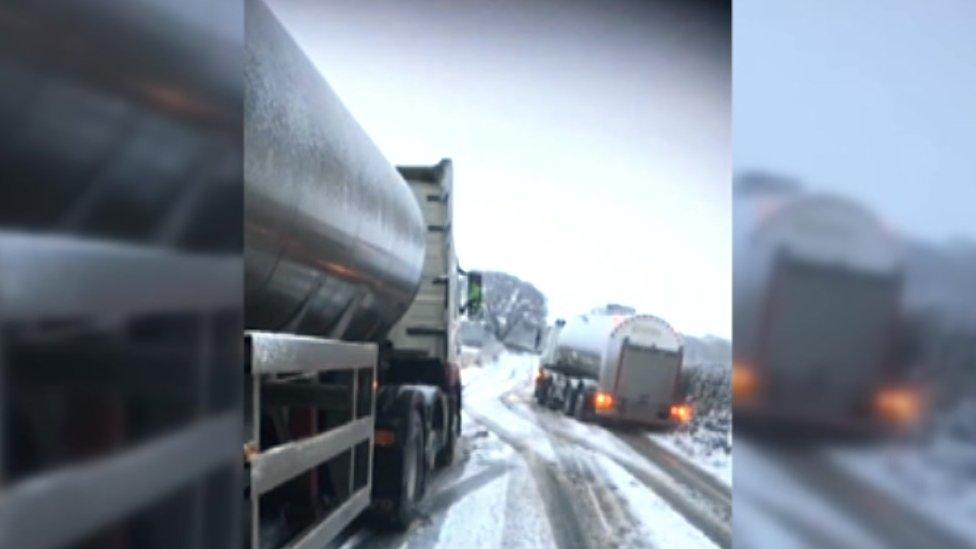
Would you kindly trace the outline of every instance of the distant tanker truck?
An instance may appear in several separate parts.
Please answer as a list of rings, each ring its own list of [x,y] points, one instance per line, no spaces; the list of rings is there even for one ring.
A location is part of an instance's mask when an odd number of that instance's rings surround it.
[[[923,407],[919,390],[904,382],[896,350],[899,333],[903,270],[894,238],[873,214],[855,202],[835,196],[804,193],[793,187],[771,185],[749,186],[750,181],[740,181],[736,189],[734,233],[734,340],[733,395],[736,421],[753,423],[759,421],[845,429],[911,425],[919,419]]]
[[[619,310],[609,307],[565,321],[558,321],[546,343],[535,385],[535,397],[538,403],[584,420],[597,419],[623,423],[656,426],[675,426],[691,419],[692,407],[681,402],[680,387],[683,347],[679,334],[666,322],[654,316],[633,314],[633,310]]]

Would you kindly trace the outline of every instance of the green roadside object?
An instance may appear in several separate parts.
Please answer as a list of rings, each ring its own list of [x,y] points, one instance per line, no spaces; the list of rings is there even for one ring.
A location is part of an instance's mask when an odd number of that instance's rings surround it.
[[[467,298],[466,311],[470,318],[480,314],[483,299],[482,280],[482,274],[479,272],[469,272],[467,275],[468,279],[467,290]]]

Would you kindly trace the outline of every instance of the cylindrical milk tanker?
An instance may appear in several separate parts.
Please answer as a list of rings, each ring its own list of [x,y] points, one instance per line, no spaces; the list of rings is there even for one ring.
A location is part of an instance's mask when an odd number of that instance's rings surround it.
[[[646,425],[675,425],[688,422],[692,417],[691,407],[681,403],[681,373],[683,358],[683,342],[681,336],[666,322],[658,317],[605,307],[556,325],[558,332],[542,358],[542,367],[536,378],[535,397],[538,402],[552,408],[562,408],[565,413],[584,419],[595,416],[605,420]]]
[[[625,316],[597,314],[588,314],[569,319],[558,333],[551,364],[552,369],[572,375],[598,380],[605,357],[610,335],[617,323],[622,322]]]
[[[408,186],[342,105],[334,92],[262,1],[247,5],[257,11],[248,19],[245,80],[245,258],[246,326],[251,329],[280,331],[353,340],[379,340],[404,313],[417,292],[423,264],[426,231],[420,208]]]
[[[682,346],[681,338],[666,321],[651,315],[620,315],[596,313],[583,315],[569,320],[558,334],[551,368],[571,375],[584,377],[596,380],[620,358],[621,350],[625,343],[637,346],[660,349],[664,351],[679,352]]]
[[[832,195],[764,190],[738,193],[734,202],[734,249],[733,292],[735,305],[733,326],[736,359],[752,363],[756,360],[764,311],[768,309],[773,275],[778,262],[788,261],[877,277],[896,276],[900,266],[897,246],[891,235],[872,213],[853,201]]]
[[[896,401],[898,422],[916,414],[903,411],[914,406],[915,397],[900,386],[895,345],[899,327],[903,267],[897,240],[871,212],[852,200],[830,195],[747,187],[736,189],[734,221],[734,349],[733,392],[737,413],[761,415],[804,422],[824,422],[830,425],[869,425],[877,418],[893,414],[888,401]]]

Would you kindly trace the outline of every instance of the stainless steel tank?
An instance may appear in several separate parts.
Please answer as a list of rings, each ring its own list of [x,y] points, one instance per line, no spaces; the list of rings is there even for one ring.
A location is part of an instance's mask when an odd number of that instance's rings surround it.
[[[240,30],[244,9],[239,3],[153,0],[69,0],[5,4],[0,21],[0,217],[4,226],[200,251],[240,251],[240,173],[243,37]]]
[[[617,324],[626,317],[614,315],[588,314],[569,319],[557,336],[553,364],[553,369],[572,375],[576,375],[596,380],[600,377],[611,333]]]
[[[760,329],[777,260],[787,257],[826,269],[832,269],[891,277],[896,276],[902,266],[895,238],[874,214],[856,202],[838,196],[804,192],[792,187],[751,188],[744,186],[737,190],[734,203],[734,272],[733,293],[735,304],[733,324],[736,360],[746,363],[755,362],[760,336]]]
[[[648,347],[652,346],[669,351],[680,351],[683,345],[680,337],[667,322],[651,315],[637,314],[614,314],[610,312],[596,312],[569,319],[558,334],[551,366],[555,370],[596,380],[600,380],[604,372],[619,359],[625,339]]]
[[[246,7],[245,109],[245,323],[248,328],[334,337],[350,340],[379,340],[407,309],[418,290],[424,259],[426,231],[419,205],[405,181],[379,151],[273,13],[261,0],[250,0]]]

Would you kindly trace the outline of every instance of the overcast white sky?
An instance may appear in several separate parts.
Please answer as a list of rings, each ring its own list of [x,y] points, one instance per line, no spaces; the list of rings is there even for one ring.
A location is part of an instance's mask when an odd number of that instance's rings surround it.
[[[731,166],[729,12],[700,8],[693,2],[467,1],[434,0],[361,2],[357,1],[276,0],[271,5],[364,128],[394,164],[433,164],[443,157],[453,158],[455,170],[455,237],[460,261],[465,268],[503,270],[533,283],[549,296],[551,317],[574,315],[606,302],[621,302],[663,317],[684,333],[731,335]]]
[[[736,0],[734,4],[734,169],[763,168],[802,178],[811,187],[855,196],[878,212],[889,224],[904,233],[934,241],[976,234],[976,63],[976,2],[969,0],[942,0],[931,2],[912,0],[826,0],[819,2],[795,0]]]

